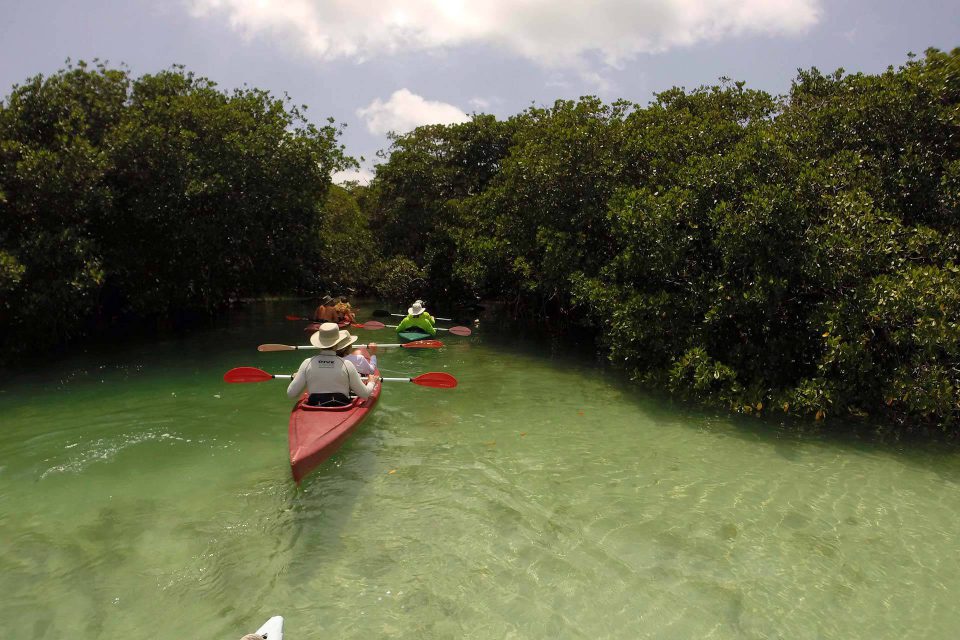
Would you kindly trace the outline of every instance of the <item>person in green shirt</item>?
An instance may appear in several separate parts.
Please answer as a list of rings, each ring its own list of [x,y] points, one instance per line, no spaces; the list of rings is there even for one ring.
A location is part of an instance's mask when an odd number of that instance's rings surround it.
[[[434,317],[427,312],[422,300],[417,300],[408,310],[408,314],[399,324],[396,329],[397,333],[408,331],[418,331],[430,336],[435,336],[437,332]]]

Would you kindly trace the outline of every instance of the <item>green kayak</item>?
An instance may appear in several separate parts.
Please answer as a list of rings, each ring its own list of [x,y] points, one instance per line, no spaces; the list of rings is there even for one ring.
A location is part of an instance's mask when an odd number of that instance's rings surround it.
[[[400,332],[397,334],[401,343],[405,343],[434,337],[429,334],[418,330],[411,329]]]

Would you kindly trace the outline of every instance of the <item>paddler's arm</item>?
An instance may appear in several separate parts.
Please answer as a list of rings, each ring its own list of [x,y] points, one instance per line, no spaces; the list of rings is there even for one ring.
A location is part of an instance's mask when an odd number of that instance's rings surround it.
[[[401,332],[408,328],[412,326],[412,320],[413,320],[412,316],[407,315],[398,325],[396,329],[397,333]]]
[[[366,383],[363,382],[354,364],[348,360],[344,360],[344,364],[348,375],[349,385],[350,391],[361,398],[366,398],[370,396],[374,389],[376,384],[376,378],[371,375]]]
[[[310,358],[306,358],[301,364],[297,372],[294,376],[289,385],[287,391],[288,397],[292,399],[297,398],[301,394],[306,383],[306,376],[305,374]]]

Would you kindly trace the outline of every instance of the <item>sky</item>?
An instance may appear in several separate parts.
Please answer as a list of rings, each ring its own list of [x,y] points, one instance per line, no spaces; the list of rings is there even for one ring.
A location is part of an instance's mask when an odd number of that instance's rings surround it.
[[[960,45],[960,2],[953,0],[553,0],[163,0],[0,0],[0,96],[8,96],[13,86],[35,75],[55,73],[67,60],[108,60],[112,65],[126,64],[134,75],[156,72],[177,64],[214,81],[224,90],[245,86],[261,88],[308,106],[307,117],[322,125],[328,116],[345,126],[341,141],[350,155],[362,161],[359,172],[334,176],[366,182],[373,174],[378,150],[389,149],[388,131],[403,133],[423,124],[464,122],[473,113],[490,113],[504,119],[531,106],[588,95],[647,104],[657,93],[678,85],[690,89],[727,77],[775,94],[785,93],[799,69],[877,73],[931,47],[949,50]]]

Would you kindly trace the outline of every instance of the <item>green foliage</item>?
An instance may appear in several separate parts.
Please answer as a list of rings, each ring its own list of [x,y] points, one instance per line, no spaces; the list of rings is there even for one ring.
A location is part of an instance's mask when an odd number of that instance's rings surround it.
[[[114,126],[119,119],[127,84],[124,74],[105,71],[90,72],[82,65],[45,80],[38,77],[17,88],[0,108],[0,189],[5,194],[0,204],[0,249],[13,259],[16,277],[7,280],[0,323],[0,355],[27,347],[38,348],[74,334],[95,305],[97,292],[104,279],[97,241],[91,236],[90,221],[110,203],[103,182],[109,163],[99,146],[104,136],[104,127]]]
[[[69,338],[83,331],[95,317],[105,320],[124,315],[165,316],[184,311],[212,312],[232,297],[289,290],[306,281],[307,265],[316,264],[320,243],[314,230],[320,225],[331,172],[351,163],[336,142],[339,131],[329,123],[319,128],[307,122],[296,108],[262,91],[246,89],[226,94],[209,81],[179,68],[131,79],[127,71],[80,63],[46,78],[38,76],[15,88],[0,108],[0,242],[4,310],[0,318],[0,356]]]
[[[414,261],[400,256],[394,256],[380,264],[378,269],[375,273],[376,277],[376,293],[380,298],[395,300],[411,300],[422,292],[426,285],[425,271],[418,267]]]
[[[379,256],[367,219],[362,213],[355,197],[345,188],[334,185],[329,191],[323,210],[322,223],[319,228],[318,237],[320,245],[319,260],[315,274],[323,280],[321,290],[341,291],[344,286],[367,287],[373,284],[370,276]]]
[[[491,116],[475,115],[470,122],[457,125],[421,127],[406,135],[394,137],[387,163],[378,166],[377,176],[364,209],[370,217],[370,223],[385,256],[403,255],[415,261],[428,274],[429,290],[421,293],[437,299],[473,295],[480,275],[458,271],[461,266],[450,259],[462,244],[464,233],[472,235],[478,230],[477,220],[469,217],[471,212],[460,205],[464,200],[485,192],[489,181],[498,171],[502,160],[507,154],[515,124],[499,122]]]
[[[905,425],[934,424],[953,430],[960,416],[960,284],[955,266],[960,259],[960,54],[929,50],[925,57],[877,75],[801,71],[787,96],[780,99],[726,80],[716,87],[665,91],[646,107],[620,102],[608,105],[590,97],[530,109],[503,122],[475,117],[469,125],[425,128],[395,139],[390,161],[380,167],[371,189],[380,233],[421,212],[421,236],[395,244],[403,254],[428,269],[431,282],[444,277],[446,290],[506,298],[517,308],[561,316],[596,330],[612,361],[624,366],[636,379],[657,382],[678,393],[748,412],[778,410],[822,419],[831,416],[879,416]],[[477,171],[462,161],[464,148],[483,149]]]
[[[585,98],[578,102],[558,101],[550,108],[531,108],[514,119],[508,130],[514,131],[508,156],[502,160],[500,170],[490,181],[485,191],[464,204],[466,224],[474,222],[482,229],[477,235],[459,235],[460,245],[472,255],[485,255],[485,271],[480,284],[502,295],[521,296],[532,306],[551,301],[561,307],[567,306],[570,272],[577,269],[594,276],[612,247],[607,231],[606,208],[621,170],[622,160],[618,152],[623,122],[629,106],[624,103],[605,105],[595,98]],[[494,249],[470,247],[470,243],[492,244]]]
[[[711,358],[703,347],[695,347],[684,353],[669,369],[669,386],[671,390],[700,399],[718,399],[735,404],[742,394],[742,390],[737,381],[737,374],[733,369]]]
[[[385,299],[472,299],[477,295],[506,299],[519,312],[593,329],[600,343],[633,378],[664,385],[676,393],[750,413],[773,410],[814,417],[876,416],[904,425],[936,425],[955,432],[960,413],[960,51],[934,51],[877,75],[800,71],[787,96],[778,98],[731,81],[690,91],[670,89],[645,106],[588,97],[525,110],[503,121],[480,113],[460,125],[422,127],[394,140],[370,187],[330,188],[329,173],[348,164],[333,124],[314,127],[291,105],[257,89],[228,93],[180,68],[132,79],[126,71],[82,64],[16,86],[0,109],[0,354],[73,337],[93,318],[213,310],[232,297],[304,287],[371,286]]]
[[[7,316],[12,311],[11,302],[11,295],[18,286],[21,281],[26,270],[24,266],[11,254],[4,251],[0,250],[0,317]]]

